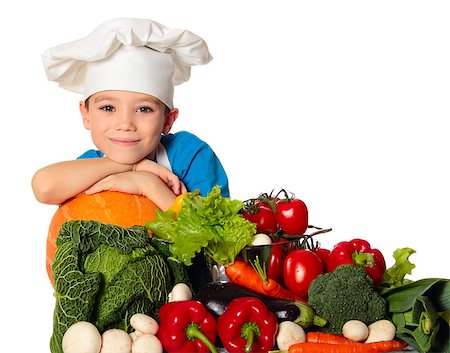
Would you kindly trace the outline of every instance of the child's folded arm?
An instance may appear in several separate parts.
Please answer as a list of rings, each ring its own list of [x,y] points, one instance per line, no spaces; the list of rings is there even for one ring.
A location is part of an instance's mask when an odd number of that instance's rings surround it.
[[[133,169],[133,165],[120,164],[107,158],[98,158],[94,159],[80,159],[55,163],[38,170],[32,178],[32,188],[36,198],[41,203],[58,205],[71,198],[83,192],[95,183],[109,175],[128,171]]]
[[[126,172],[113,174],[106,177],[94,184],[85,191],[86,194],[92,194],[103,191],[117,191],[144,196],[148,198],[157,205],[160,209],[164,211],[171,207],[176,197],[176,196],[170,188],[160,177],[153,173],[145,171],[128,171]]]

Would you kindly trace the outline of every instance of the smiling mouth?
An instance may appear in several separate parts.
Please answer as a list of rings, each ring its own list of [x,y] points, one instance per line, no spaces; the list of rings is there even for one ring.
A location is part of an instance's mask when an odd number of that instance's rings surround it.
[[[115,139],[113,138],[109,140],[116,145],[125,146],[129,146],[136,145],[139,141],[140,140],[130,139]]]

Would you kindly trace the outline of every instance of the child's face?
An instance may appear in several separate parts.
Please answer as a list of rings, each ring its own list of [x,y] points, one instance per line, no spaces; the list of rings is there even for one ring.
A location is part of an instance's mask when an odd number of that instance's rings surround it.
[[[110,90],[96,93],[89,98],[89,107],[85,106],[84,102],[80,102],[80,109],[86,129],[90,130],[94,144],[109,158],[119,163],[126,164],[133,164],[146,157],[154,159],[156,149],[160,141],[161,133],[168,133],[179,112],[175,108],[167,115],[164,104],[156,98],[146,94],[126,91],[118,91]]]

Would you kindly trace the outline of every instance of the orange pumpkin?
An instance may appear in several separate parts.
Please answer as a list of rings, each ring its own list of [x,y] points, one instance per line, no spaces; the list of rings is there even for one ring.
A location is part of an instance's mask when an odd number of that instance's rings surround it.
[[[146,197],[119,192],[108,191],[104,191],[99,193],[90,195],[83,194],[67,201],[58,208],[51,221],[48,233],[46,252],[46,266],[48,275],[53,285],[52,264],[56,249],[56,239],[63,223],[69,220],[94,220],[108,224],[113,224],[125,227],[129,227],[135,225],[145,225],[146,222],[154,219],[158,207]]]

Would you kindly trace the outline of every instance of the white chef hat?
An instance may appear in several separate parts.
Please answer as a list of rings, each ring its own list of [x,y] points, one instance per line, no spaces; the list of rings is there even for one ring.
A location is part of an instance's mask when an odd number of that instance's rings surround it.
[[[204,40],[193,33],[185,30],[172,29],[151,20],[127,18],[118,18],[103,23],[92,32],[87,37],[51,48],[45,51],[42,56],[44,67],[49,80],[57,82],[62,88],[83,94],[85,99],[94,93],[106,90],[124,90],[145,93],[156,97],[169,107],[173,109],[173,96],[174,86],[189,80],[192,65],[208,64],[212,57]]]

